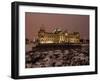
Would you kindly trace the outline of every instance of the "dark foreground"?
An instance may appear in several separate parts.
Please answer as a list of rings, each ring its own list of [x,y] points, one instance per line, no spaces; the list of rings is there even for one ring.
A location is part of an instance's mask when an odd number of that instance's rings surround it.
[[[30,68],[45,67],[56,67],[60,66],[58,67],[63,66],[76,66],[89,65],[89,45],[83,45],[85,46],[77,47],[78,46],[74,47],[59,47],[61,48],[57,47],[51,47],[53,48],[49,47],[37,47],[39,48],[33,47],[33,49],[31,50],[26,52],[26,54],[25,61],[26,59],[25,66],[26,68]]]

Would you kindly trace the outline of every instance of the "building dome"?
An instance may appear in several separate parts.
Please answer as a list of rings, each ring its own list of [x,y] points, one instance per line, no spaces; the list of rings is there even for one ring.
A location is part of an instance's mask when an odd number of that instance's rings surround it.
[[[54,29],[53,33],[58,33],[62,31],[60,28],[55,28],[57,29]]]

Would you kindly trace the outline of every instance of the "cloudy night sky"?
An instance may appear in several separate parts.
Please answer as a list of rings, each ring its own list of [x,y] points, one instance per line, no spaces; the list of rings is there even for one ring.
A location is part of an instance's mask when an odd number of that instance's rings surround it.
[[[67,32],[79,32],[81,36],[81,38],[85,38],[88,39],[89,37],[89,16],[87,15],[78,15],[62,14],[58,14],[38,13],[26,12],[25,15],[25,26],[26,38],[30,39],[31,40],[32,40],[37,37],[38,32],[41,26],[44,25],[44,27],[47,32],[51,32],[56,28],[60,28],[62,31],[67,30],[69,31]]]

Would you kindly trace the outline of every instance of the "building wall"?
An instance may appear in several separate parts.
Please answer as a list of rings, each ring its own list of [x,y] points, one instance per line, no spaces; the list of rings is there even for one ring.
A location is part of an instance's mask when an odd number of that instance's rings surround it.
[[[63,32],[61,31],[57,31],[53,33],[49,33],[44,30],[40,30],[38,33],[38,37],[39,43],[80,43],[80,35],[78,32],[74,33],[76,32],[70,33]]]

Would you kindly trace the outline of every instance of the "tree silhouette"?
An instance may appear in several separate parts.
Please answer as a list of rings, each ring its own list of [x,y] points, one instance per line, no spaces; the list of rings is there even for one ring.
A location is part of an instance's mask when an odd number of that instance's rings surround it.
[[[29,39],[27,37],[25,40],[25,44],[29,44]]]

